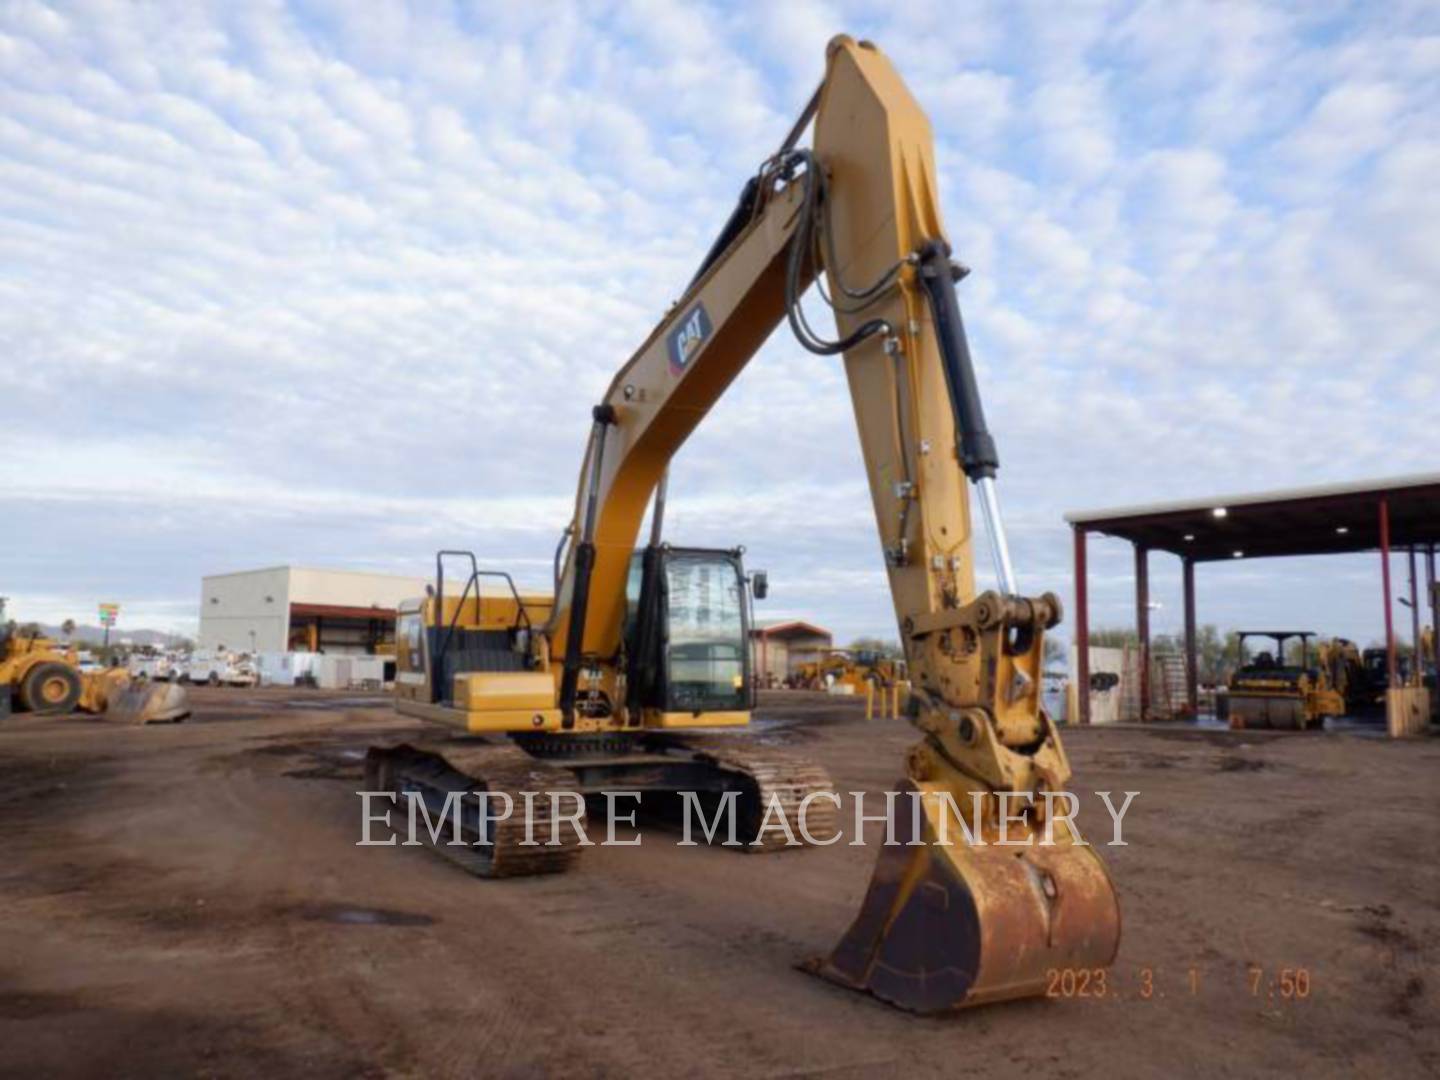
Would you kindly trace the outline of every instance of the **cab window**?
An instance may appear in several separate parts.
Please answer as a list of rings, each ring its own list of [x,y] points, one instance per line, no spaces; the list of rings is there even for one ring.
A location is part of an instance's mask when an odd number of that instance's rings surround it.
[[[677,711],[692,711],[746,708],[745,630],[743,585],[737,565],[729,559],[676,553],[666,560],[667,641],[666,660],[669,709]]]

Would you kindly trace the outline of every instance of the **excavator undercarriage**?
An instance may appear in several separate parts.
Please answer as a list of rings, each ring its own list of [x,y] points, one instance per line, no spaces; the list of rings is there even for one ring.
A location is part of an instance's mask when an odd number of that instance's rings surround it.
[[[367,790],[420,795],[433,822],[445,818],[447,799],[476,792],[505,792],[511,812],[498,821],[482,818],[478,802],[465,811],[459,834],[473,851],[452,843],[453,831],[430,846],[480,877],[508,877],[564,871],[578,858],[582,838],[600,842],[585,831],[587,803],[611,794],[635,798],[620,805],[616,821],[634,814],[672,823],[682,811],[675,794],[692,792],[694,820],[717,842],[748,851],[776,851],[801,843],[827,843],[839,833],[839,799],[825,770],[811,761],[742,736],[685,736],[656,734],[640,736],[519,737],[511,743],[470,739],[369,749],[366,764]],[[544,847],[521,846],[526,837]]]

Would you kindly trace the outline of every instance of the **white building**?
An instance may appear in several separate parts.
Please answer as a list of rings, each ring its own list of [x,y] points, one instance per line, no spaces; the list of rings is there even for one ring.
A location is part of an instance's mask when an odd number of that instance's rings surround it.
[[[378,646],[393,644],[396,608],[401,601],[423,596],[427,582],[421,578],[387,574],[283,566],[208,576],[202,578],[198,646],[201,650],[225,649],[255,653],[295,650],[345,654],[375,653]]]

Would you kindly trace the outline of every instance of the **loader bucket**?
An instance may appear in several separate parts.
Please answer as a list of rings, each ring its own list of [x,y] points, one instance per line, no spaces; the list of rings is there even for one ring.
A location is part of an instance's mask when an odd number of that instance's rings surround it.
[[[901,796],[892,807],[894,844],[883,847],[858,916],[828,958],[811,962],[806,968],[829,980],[918,1013],[938,1013],[989,1002],[1046,994],[1060,971],[1108,967],[1118,951],[1120,918],[1117,898],[1104,864],[1090,846],[1026,846],[970,846],[951,828],[948,843],[937,842],[934,814],[948,812],[927,800],[921,828],[923,846],[904,846],[916,838],[908,796]],[[908,780],[899,786],[901,792],[918,790]]]
[[[142,724],[180,721],[189,716],[191,711],[188,695],[183,687],[173,683],[141,681],[134,681],[109,698],[105,712],[107,718],[126,723]]]

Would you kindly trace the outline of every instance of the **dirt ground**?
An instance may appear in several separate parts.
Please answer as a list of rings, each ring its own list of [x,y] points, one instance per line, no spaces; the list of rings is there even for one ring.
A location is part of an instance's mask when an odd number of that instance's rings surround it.
[[[641,848],[594,848],[564,877],[479,882],[422,849],[359,847],[361,757],[369,739],[411,730],[378,696],[198,689],[196,717],[180,726],[129,729],[95,719],[14,717],[0,724],[0,1073],[67,1075],[577,1075],[950,1076],[974,1070],[1054,1076],[1435,1075],[1440,1069],[1440,783],[1440,739],[1395,743],[1359,734],[1275,735],[1170,728],[1068,730],[1082,829],[1093,841],[1110,839],[1109,818],[1091,792],[1139,791],[1125,821],[1125,847],[1104,848],[1125,912],[1122,946],[1105,999],[1028,1001],[921,1020],[796,971],[796,962],[829,949],[857,910],[877,849],[842,846],[765,855],[675,846],[676,834],[648,827]],[[761,713],[768,736],[808,751],[829,767],[841,790],[882,791],[896,779],[913,732],[901,721],[865,721],[857,707],[819,695],[768,694]],[[1306,969],[1309,996],[1285,999],[1281,971]]]

